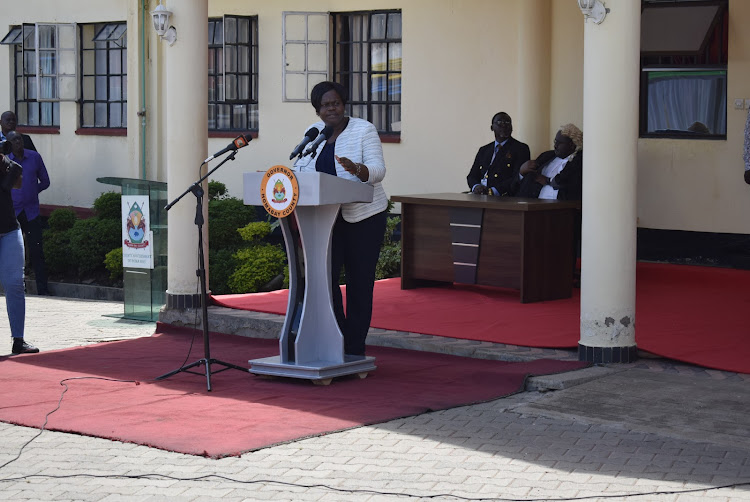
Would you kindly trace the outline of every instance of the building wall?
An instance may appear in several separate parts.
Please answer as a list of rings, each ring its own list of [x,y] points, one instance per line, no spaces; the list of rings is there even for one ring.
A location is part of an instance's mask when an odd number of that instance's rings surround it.
[[[388,195],[467,190],[465,178],[478,147],[491,141],[490,120],[495,111],[507,111],[513,118],[516,132],[533,129],[527,125],[541,121],[549,124],[548,140],[529,139],[534,157],[550,146],[557,127],[570,121],[582,127],[583,49],[583,18],[574,0],[550,0],[550,30],[539,32],[549,45],[549,116],[527,116],[519,104],[519,86],[528,84],[519,77],[519,41],[523,36],[518,25],[522,0],[324,0],[315,4],[298,0],[263,1],[209,0],[209,15],[258,15],[260,54],[259,114],[260,126],[258,137],[237,155],[237,161],[224,166],[211,177],[226,183],[232,195],[242,196],[242,172],[265,169],[276,164],[290,165],[288,154],[317,116],[310,104],[282,102],[282,11],[347,11],[401,8],[403,19],[402,129],[400,143],[383,145],[388,171],[384,184]],[[728,132],[727,141],[639,139],[638,218],[641,227],[684,230],[750,233],[745,215],[750,212],[749,187],[742,182],[742,133],[747,110],[733,110],[734,98],[750,98],[750,64],[750,35],[742,29],[741,20],[750,16],[750,2],[730,0]],[[77,104],[62,102],[60,135],[34,135],[34,139],[49,167],[53,187],[42,194],[42,203],[88,206],[107,187],[94,181],[97,176],[140,177],[139,81],[139,0],[64,0],[30,0],[5,6],[3,27],[26,22],[99,22],[128,20],[129,72],[128,137],[76,136]],[[166,132],[164,65],[170,47],[156,38],[148,16],[146,31],[146,172],[149,179],[166,180],[164,141]],[[0,95],[10,109],[11,78],[0,79]],[[230,138],[209,138],[209,154],[227,145]],[[0,68],[10,68],[9,50],[0,47]],[[177,12],[181,0],[165,0],[164,4]],[[622,97],[612,90],[613,99],[631,99],[637,107],[638,96]],[[147,0],[149,11],[159,2]],[[200,159],[186,169],[197,169]],[[176,24],[179,38],[185,36]],[[206,141],[204,137],[184,141]]]

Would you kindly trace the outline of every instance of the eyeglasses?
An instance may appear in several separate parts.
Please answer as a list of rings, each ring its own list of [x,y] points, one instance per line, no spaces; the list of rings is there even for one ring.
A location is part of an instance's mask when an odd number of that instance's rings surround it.
[[[492,122],[494,123],[492,124],[505,125],[510,125],[513,123],[509,120],[496,120]]]

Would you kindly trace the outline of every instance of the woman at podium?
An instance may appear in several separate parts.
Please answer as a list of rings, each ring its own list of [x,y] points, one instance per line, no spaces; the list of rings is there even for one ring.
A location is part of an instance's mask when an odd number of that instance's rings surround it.
[[[314,143],[294,165],[298,171],[317,171],[374,186],[373,202],[343,204],[333,228],[331,265],[333,306],[337,321],[344,338],[344,353],[351,355],[365,355],[365,341],[371,321],[375,272],[386,224],[387,197],[381,184],[386,172],[380,139],[375,126],[366,120],[350,117],[346,114],[347,92],[340,83],[326,81],[317,84],[311,91],[311,103],[320,119],[310,127],[320,130],[325,139]],[[346,287],[346,312],[343,306],[341,290],[338,283],[343,268]]]

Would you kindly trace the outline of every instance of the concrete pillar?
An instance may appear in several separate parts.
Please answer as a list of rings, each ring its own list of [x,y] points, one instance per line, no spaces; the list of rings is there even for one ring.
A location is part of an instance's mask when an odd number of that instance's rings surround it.
[[[638,125],[640,26],[640,3],[629,0],[608,0],[604,3],[611,11],[600,25],[588,20],[585,25],[584,52],[584,91],[583,130],[584,134],[581,307],[581,338],[579,344],[579,359],[597,362],[629,362],[637,357],[635,333],[636,194]]]
[[[207,38],[208,0],[196,0],[186,1],[170,0],[164,6],[173,13],[170,23],[177,30],[177,40],[173,45],[164,47],[166,63],[164,98],[166,102],[165,140],[167,171],[168,197],[171,201],[183,192],[205,172],[205,165],[199,175],[198,166],[207,156]],[[196,213],[196,196],[188,194],[168,211],[168,271],[167,308],[198,307],[200,286],[195,272],[198,267],[198,231],[194,222]],[[204,200],[204,247],[208,267],[207,227],[207,189],[204,185],[206,193]]]
[[[550,100],[551,5],[549,0],[524,0],[519,3],[518,39],[518,103],[519,117],[513,117],[515,138],[529,145],[533,158],[540,153],[549,149],[553,138],[549,138]]]

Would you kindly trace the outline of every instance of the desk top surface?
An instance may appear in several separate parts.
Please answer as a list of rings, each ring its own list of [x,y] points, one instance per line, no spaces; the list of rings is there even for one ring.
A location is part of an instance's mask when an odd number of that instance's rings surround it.
[[[581,205],[580,201],[559,201],[555,200],[509,197],[501,197],[463,193],[433,193],[431,194],[419,194],[391,196],[392,201],[404,204],[413,204],[438,206],[471,207],[517,211],[542,211],[568,209],[579,209]]]

